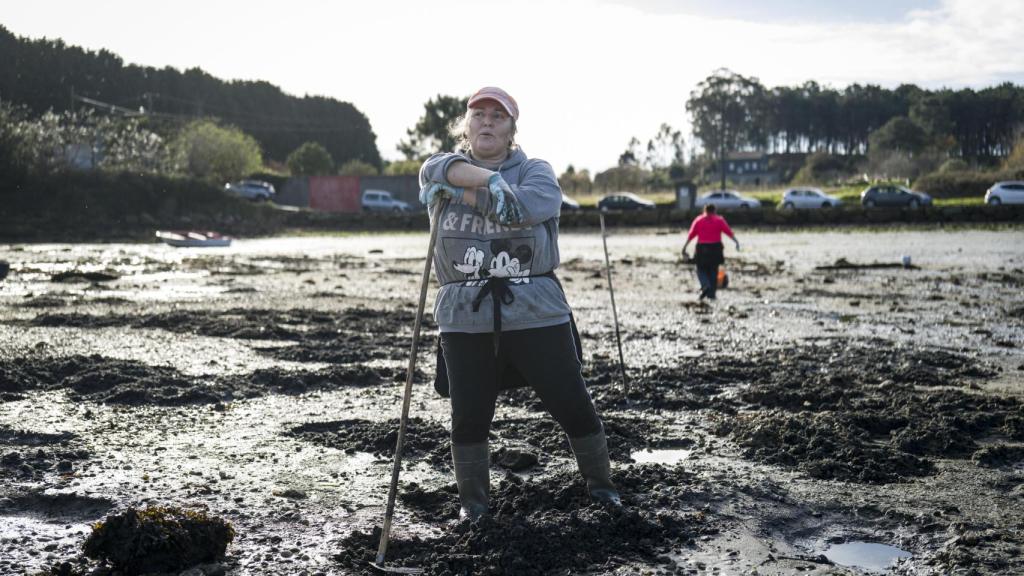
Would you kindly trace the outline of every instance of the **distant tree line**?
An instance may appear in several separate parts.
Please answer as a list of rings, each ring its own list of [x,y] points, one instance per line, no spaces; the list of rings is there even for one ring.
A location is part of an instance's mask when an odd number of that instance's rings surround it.
[[[744,76],[724,69],[715,72],[696,87],[685,106],[693,118],[694,134],[706,151],[718,156],[722,151],[763,149],[773,153],[816,152],[843,155],[866,155],[871,150],[873,133],[887,127],[887,140],[906,136],[910,141],[900,146],[937,147],[949,156],[976,163],[992,163],[1010,154],[1024,121],[1024,87],[1008,83],[977,90],[971,88],[927,90],[908,83],[891,90],[872,84],[853,84],[842,89],[834,89],[810,80],[799,86],[764,87],[757,78]]]
[[[213,117],[235,126],[255,138],[267,159],[283,163],[290,152],[309,141],[319,143],[340,166],[355,160],[380,168],[382,163],[375,136],[365,115],[349,103],[318,96],[297,97],[285,94],[278,87],[263,81],[222,81],[197,68],[180,71],[169,67],[161,69],[125,64],[120,57],[106,50],[90,51],[55,40],[19,38],[0,25],[0,100],[26,106],[30,112],[38,115],[50,111],[60,113],[87,106],[85,99],[116,105],[119,110],[145,110],[148,117],[165,124],[172,124],[177,128],[198,118]],[[152,122],[150,126],[160,133],[158,122]]]

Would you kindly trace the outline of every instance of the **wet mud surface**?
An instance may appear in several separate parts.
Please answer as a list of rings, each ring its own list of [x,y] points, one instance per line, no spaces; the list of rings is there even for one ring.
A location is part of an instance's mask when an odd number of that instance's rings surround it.
[[[326,390],[349,386],[381,386],[404,378],[404,374],[394,368],[359,365],[339,365],[312,372],[289,371],[277,369],[261,369],[245,375],[197,377],[183,374],[171,366],[156,366],[136,361],[111,359],[97,355],[75,356],[55,359],[23,358],[0,361],[0,401],[12,401],[25,398],[28,392],[35,390],[65,390],[71,400],[127,405],[157,405],[166,406],[221,403],[268,394],[300,394],[313,390]]]
[[[564,234],[560,275],[579,323],[584,349],[584,376],[608,432],[613,474],[626,506],[620,510],[591,504],[563,433],[529,388],[502,392],[491,432],[491,516],[477,524],[461,523],[450,461],[448,402],[432,391],[434,325],[426,318],[388,564],[424,568],[428,574],[860,574],[858,567],[833,564],[821,554],[831,545],[849,542],[885,542],[912,555],[888,568],[890,574],[1010,574],[1024,571],[1024,311],[1022,231],[998,231],[930,231],[750,235],[743,255],[727,254],[731,285],[713,305],[697,302],[693,269],[678,261],[676,236],[618,233],[609,238],[630,390],[622,385],[598,234]],[[197,555],[177,555],[201,574],[369,574],[377,546],[408,357],[423,235],[240,242],[229,251],[179,251],[148,245],[0,246],[12,272],[0,285],[0,544],[0,574],[109,574],[129,564],[141,534]],[[918,268],[820,269],[837,261],[896,263],[909,252]],[[213,522],[192,526],[187,516],[141,521],[148,509],[199,512]],[[185,565],[152,563],[126,572],[182,574]],[[187,526],[209,531],[199,541],[224,544],[224,549],[197,546]],[[93,531],[92,524],[106,518],[109,531]],[[966,242],[981,248],[959,253]]]
[[[630,495],[621,510],[590,503],[584,483],[573,474],[559,473],[541,482],[528,482],[509,474],[496,483],[491,502],[493,515],[475,523],[465,522],[454,525],[448,533],[434,538],[399,539],[390,544],[391,562],[396,565],[424,568],[431,574],[546,574],[600,569],[625,559],[668,567],[676,564],[666,553],[676,548],[693,545],[695,537],[715,533],[700,509],[706,499],[697,481],[681,470],[649,465],[625,470],[614,478],[618,485]],[[374,558],[373,547],[379,537],[379,531],[354,532],[342,542],[347,550],[335,558],[356,573],[374,573],[366,564]],[[403,500],[424,516],[449,515],[457,506],[457,496],[442,490],[434,493],[417,492]],[[671,507],[661,508],[658,500],[667,500]]]
[[[139,317],[119,314],[105,315],[51,312],[40,313],[26,323],[31,326],[49,327],[159,329],[181,334],[195,334],[212,337],[258,340],[287,341],[288,346],[260,347],[261,352],[277,359],[304,362],[351,363],[383,358],[404,358],[409,350],[414,313],[406,310],[377,310],[359,307],[333,312],[303,309],[271,310],[237,308],[224,311],[178,310]],[[428,335],[435,327],[428,317],[422,329]],[[425,347],[430,341],[429,336],[423,335],[420,345]]]

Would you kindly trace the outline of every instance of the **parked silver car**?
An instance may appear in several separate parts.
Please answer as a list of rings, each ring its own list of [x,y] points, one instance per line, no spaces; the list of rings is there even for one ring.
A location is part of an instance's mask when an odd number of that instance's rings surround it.
[[[407,203],[403,201],[395,199],[389,191],[368,189],[362,193],[361,203],[363,211],[373,211],[398,212],[411,210],[411,206]]]
[[[273,185],[264,181],[254,180],[244,180],[225,184],[225,190],[240,197],[255,201],[266,201],[274,198],[276,191]]]
[[[695,202],[695,208],[702,208],[707,204],[713,204],[719,210],[761,208],[761,202],[754,198],[740,194],[739,192],[732,190],[718,190],[703,195],[697,198]]]
[[[837,207],[841,205],[841,200],[833,196],[826,194],[818,188],[813,188],[803,187],[801,188],[790,188],[784,194],[778,205],[779,209],[787,210],[800,209],[816,209]]]
[[[1024,181],[1007,181],[995,183],[986,193],[984,199],[986,204],[993,206],[1005,204],[1024,204]]]

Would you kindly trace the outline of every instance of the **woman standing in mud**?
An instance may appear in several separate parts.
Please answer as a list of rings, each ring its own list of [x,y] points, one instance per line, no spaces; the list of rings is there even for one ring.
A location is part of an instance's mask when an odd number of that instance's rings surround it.
[[[695,252],[695,257],[698,280],[700,284],[700,299],[707,298],[711,300],[716,299],[717,281],[717,275],[719,267],[724,261],[723,246],[721,239],[723,233],[732,239],[737,250],[740,251],[740,245],[725,219],[716,214],[716,207],[712,204],[705,204],[703,214],[694,219],[691,225],[687,239],[682,249],[683,258],[688,260],[687,248],[692,240],[696,237],[697,241]]]
[[[420,200],[428,206],[443,201],[434,262],[441,285],[433,313],[440,330],[444,363],[447,367],[452,418],[452,457],[461,505],[460,517],[475,520],[487,512],[489,500],[489,428],[494,415],[501,374],[510,366],[521,374],[566,433],[593,500],[619,505],[619,494],[610,479],[610,465],[604,428],[585,386],[570,323],[570,308],[553,271],[559,265],[558,224],[562,194],[555,175],[547,161],[528,158],[514,141],[519,113],[517,102],[501,88],[484,87],[469,98],[466,115],[452,126],[463,148],[458,152],[433,154],[420,170]]]

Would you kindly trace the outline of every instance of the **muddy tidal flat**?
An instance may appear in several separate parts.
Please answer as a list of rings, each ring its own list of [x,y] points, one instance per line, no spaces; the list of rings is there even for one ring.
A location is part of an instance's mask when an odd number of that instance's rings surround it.
[[[614,230],[607,238],[630,390],[623,392],[599,232],[563,232],[561,278],[582,334],[585,376],[609,437],[614,479],[623,494],[622,510],[590,504],[564,437],[530,390],[503,392],[492,429],[491,516],[476,524],[457,522],[458,502],[448,452],[448,402],[433,392],[435,326],[427,312],[388,563],[436,574],[789,574],[1024,575],[1024,228],[998,230],[922,228],[834,232],[739,232],[744,251],[726,250],[729,285],[712,305],[698,301],[694,269],[679,259],[680,231]],[[313,575],[371,574],[386,496],[427,234],[239,239],[230,248],[177,249],[157,244],[0,245],[11,272],[0,284],[0,575],[63,574]],[[173,516],[176,529],[199,525],[203,538],[177,533],[179,555],[126,560],[142,518],[157,518],[155,510]],[[227,543],[225,555],[196,548],[212,534]],[[192,567],[173,563],[194,553]]]

